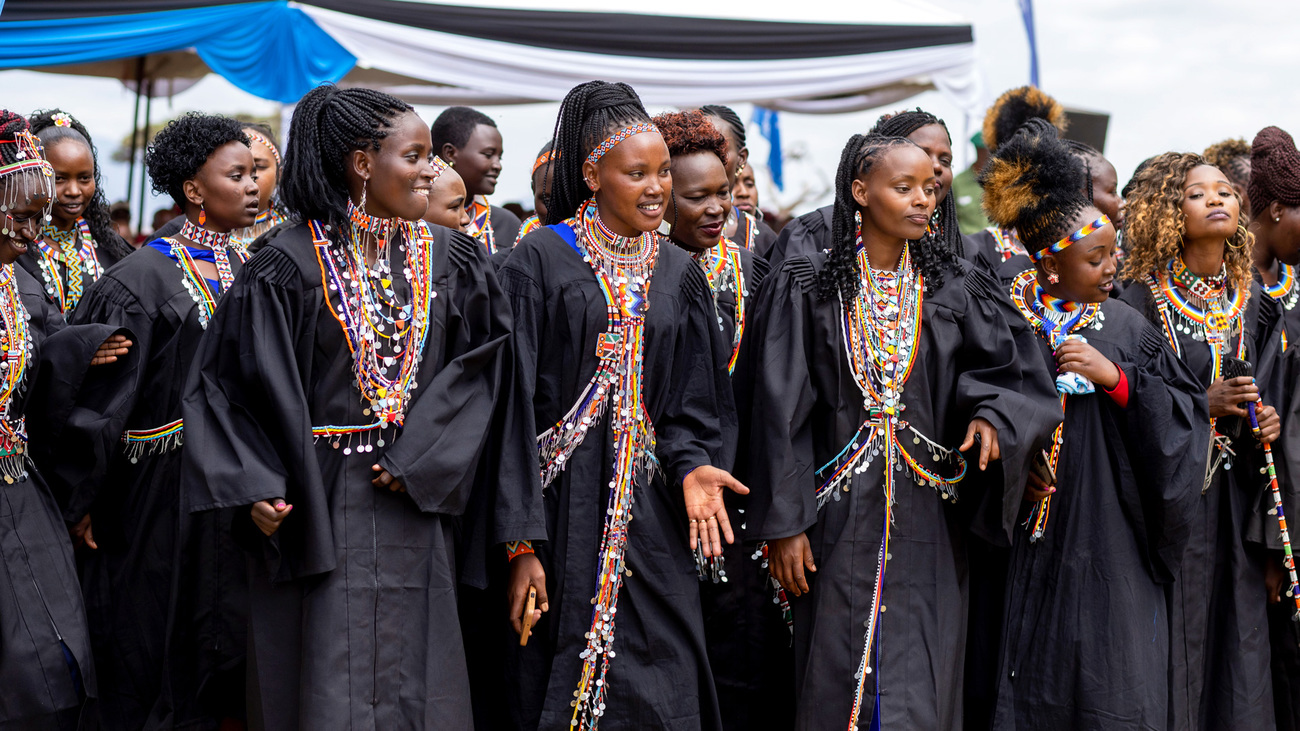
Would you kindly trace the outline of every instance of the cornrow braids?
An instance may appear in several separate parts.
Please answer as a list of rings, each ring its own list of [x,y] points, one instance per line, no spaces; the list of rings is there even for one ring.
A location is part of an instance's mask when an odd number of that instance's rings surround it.
[[[1183,251],[1186,218],[1182,211],[1186,178],[1193,168],[1208,164],[1203,157],[1194,153],[1168,152],[1152,158],[1134,177],[1127,201],[1125,239],[1127,248],[1123,275],[1125,279],[1137,280],[1166,266]],[[1241,213],[1237,232],[1225,245],[1224,260],[1229,278],[1235,287],[1248,290],[1253,277],[1252,244],[1254,238],[1241,221],[1245,216]],[[1241,206],[1240,195],[1233,189]]]
[[[458,150],[465,147],[477,126],[484,125],[496,128],[496,123],[492,118],[474,108],[463,106],[454,106],[446,109],[436,118],[431,126],[431,138],[435,154],[439,154],[444,144],[450,144]]]
[[[357,150],[377,151],[397,117],[415,109],[394,96],[367,88],[340,88],[327,84],[308,92],[299,102],[293,114],[279,189],[280,199],[287,209],[303,221],[314,220],[324,221],[337,230],[346,222],[349,192],[346,168],[348,155]]]
[[[134,250],[117,235],[112,223],[108,203],[105,195],[97,150],[88,131],[80,121],[58,108],[34,112],[28,120],[32,131],[40,140],[47,151],[56,145],[69,140],[85,145],[90,152],[94,166],[95,193],[85,207],[83,215],[94,241],[119,260]]]
[[[1079,141],[1068,139],[1060,140],[1083,164],[1086,177],[1086,195],[1089,203],[1094,202],[1094,187],[1091,163],[1092,159],[1104,159],[1103,155],[1092,146]]]
[[[1073,147],[1058,138],[1056,129],[1043,119],[1035,118],[1028,121],[994,153],[978,177],[984,192],[983,207],[990,220],[1002,228],[1014,228],[1030,252],[1039,251],[1068,235],[1075,219],[1091,202],[1084,194],[1085,167]]]
[[[868,175],[875,161],[883,157],[889,150],[909,145],[916,147],[915,143],[905,137],[854,134],[844,147],[836,175],[830,253],[824,267],[820,273],[817,287],[819,300],[826,301],[838,294],[846,300],[857,296],[861,281],[856,252],[857,230],[854,218],[859,209],[852,193],[852,182]],[[928,231],[917,241],[910,243],[912,258],[925,281],[927,291],[935,292],[946,282],[946,271],[961,272],[960,264],[955,254],[932,233]]]
[[[651,120],[635,91],[628,84],[599,81],[591,81],[573,87],[561,103],[553,135],[552,175],[550,189],[545,198],[547,213],[546,225],[556,225],[574,215],[580,205],[593,195],[582,176],[582,165],[592,150],[619,128]]]
[[[1271,203],[1277,202],[1286,207],[1300,206],[1300,154],[1291,135],[1276,126],[1263,128],[1256,136],[1252,144],[1251,169],[1248,192],[1253,208],[1262,216]]]
[[[711,104],[702,106],[699,111],[708,116],[716,118],[724,122],[735,136],[738,143],[738,148],[743,149],[747,146],[746,141],[746,128],[744,123],[736,112],[728,106]]]
[[[721,134],[701,111],[687,111],[665,113],[654,117],[652,121],[659,129],[663,136],[671,157],[675,157],[701,152],[710,152],[716,155],[725,165],[728,146],[725,136]]]
[[[940,117],[919,108],[891,114],[882,115],[868,133],[874,135],[908,137],[919,129],[931,125],[938,125],[943,128],[951,146],[952,138],[946,124]],[[960,230],[955,199],[950,189],[938,206],[931,222],[936,231],[936,238],[946,246],[958,257],[964,257],[964,239]]]

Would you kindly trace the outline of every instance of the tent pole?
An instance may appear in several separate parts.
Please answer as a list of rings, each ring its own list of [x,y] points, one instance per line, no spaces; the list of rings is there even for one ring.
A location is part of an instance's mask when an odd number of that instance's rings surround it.
[[[141,149],[147,150],[150,132],[151,113],[153,85],[154,79],[146,79],[145,111]],[[147,172],[142,163],[139,185],[139,202],[138,206],[139,216],[139,224],[138,235],[143,233],[145,222],[146,185]]]
[[[126,197],[128,213],[132,200],[132,193],[134,189],[135,161],[137,149],[137,142],[141,96],[145,62],[145,56],[137,58],[136,93],[133,115],[133,121],[131,138]]]

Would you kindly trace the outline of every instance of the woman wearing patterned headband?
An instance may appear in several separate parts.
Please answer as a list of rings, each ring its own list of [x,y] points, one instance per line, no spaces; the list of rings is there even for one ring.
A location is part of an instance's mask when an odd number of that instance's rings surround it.
[[[1065,421],[1032,470],[1013,536],[1001,648],[993,729],[1165,729],[1168,703],[1169,628],[1165,592],[1179,566],[1202,477],[1201,464],[1186,457],[1208,439],[1208,411],[1202,387],[1154,327],[1130,306],[1109,298],[1116,272],[1116,227],[1082,191],[1087,169],[1047,121],[1034,118],[1002,144],[981,173],[985,209],[995,224],[1018,231],[1036,265],[1015,277],[1010,287],[1011,300],[1038,334],[1043,367],[1055,373]]]
[[[258,201],[259,211],[253,225],[232,233],[232,240],[248,248],[251,254],[256,250],[251,247],[253,242],[272,228],[286,220],[287,216],[275,195],[282,163],[281,155],[273,140],[273,133],[268,125],[259,123],[245,123],[242,130],[249,138],[259,192]]]
[[[83,555],[82,580],[97,661],[105,670],[99,707],[105,729],[139,729],[152,714],[167,713],[178,721],[242,716],[242,669],[227,677],[220,671],[241,665],[244,644],[243,561],[230,539],[229,513],[188,520],[181,505],[180,472],[184,433],[180,398],[199,341],[220,297],[227,291],[247,254],[230,240],[231,231],[251,225],[258,211],[258,193],[248,139],[235,120],[191,113],[172,122],[156,136],[145,157],[155,192],[170,194],[187,215],[177,236],[153,240],[121,261],[88,288],[73,318],[74,324],[101,323],[132,331],[142,366],[98,369],[81,384],[75,410],[61,433],[60,445],[80,445],[41,462],[64,499],[64,516],[89,549]],[[199,687],[221,688],[225,682],[237,692],[217,698],[197,698]]]
[[[751,435],[742,458],[752,482],[750,537],[769,541],[769,569],[789,600],[794,621],[796,729],[861,728],[960,729],[963,722],[961,693],[967,620],[967,523],[977,508],[983,535],[1009,535],[1023,492],[1030,460],[1060,422],[1060,407],[1045,369],[1023,367],[1037,357],[1034,334],[992,279],[963,263],[930,229],[936,198],[933,160],[909,138],[854,135],[846,145],[837,174],[831,252],[791,258],[763,284],[747,334],[754,370]]]
[[[101,180],[96,151],[88,132],[80,122],[61,110],[54,109],[37,113],[29,119],[33,133],[41,140],[47,157],[55,171],[56,200],[36,246],[18,261],[21,265],[43,283],[47,297],[69,320],[87,288],[106,270],[133,250],[113,229],[109,216],[108,205],[101,188]]]
[[[728,107],[720,105],[705,105],[700,110],[726,140],[727,146],[726,170],[733,192],[738,185],[741,174],[749,168],[745,125],[735,111]],[[763,256],[770,251],[778,235],[764,222],[760,210],[746,211],[734,207],[727,220],[725,235],[741,247]]]
[[[485,560],[468,550],[457,556],[455,535],[488,509],[518,538],[541,538],[545,530],[525,517],[540,513],[540,497],[526,483],[500,479],[491,471],[514,462],[534,462],[528,434],[508,409],[517,403],[509,336],[509,310],[482,245],[459,232],[423,223],[434,173],[429,129],[405,102],[374,90],[325,85],[306,94],[294,110],[280,192],[297,223],[276,228],[249,263],[209,325],[185,399],[184,417],[188,436],[185,493],[192,510],[234,507],[234,530],[250,554],[249,726],[274,730],[332,728],[469,730],[472,724],[465,652],[457,616],[458,557],[468,573]]]
[[[745,544],[742,537],[747,497],[730,493],[725,500],[738,540],[724,547],[723,557],[700,561],[705,632],[724,728],[787,727],[793,722],[792,678],[773,669],[790,666],[793,658],[789,657],[790,635],[780,606],[774,605],[761,550]],[[740,357],[749,309],[769,268],[763,259],[722,235],[731,204],[731,187],[725,171],[727,141],[701,112],[661,114],[653,119],[668,147],[672,162],[673,191],[664,221],[670,225],[669,241],[686,251],[706,275],[714,299],[717,324],[730,348],[728,369],[733,378],[733,390],[738,392],[745,377]]]
[[[534,196],[534,213],[525,220],[521,226],[516,244],[528,234],[542,227],[542,222],[546,217],[546,205],[545,201],[550,189],[553,154],[553,141],[548,141],[539,152],[537,157],[533,164],[530,183]]]
[[[1275,440],[1281,428],[1272,401],[1269,389],[1278,368],[1281,319],[1278,302],[1263,295],[1252,277],[1253,240],[1241,218],[1241,199],[1223,172],[1191,153],[1165,153],[1154,158],[1136,177],[1128,201],[1126,276],[1131,280],[1121,297],[1156,325],[1207,392],[1212,436],[1197,447],[1197,462],[1204,456],[1204,474],[1188,543],[1169,595],[1172,646],[1170,728],[1217,729],[1270,728],[1274,718],[1269,671],[1265,578],[1268,546],[1281,547],[1276,517],[1263,514],[1269,482],[1259,444],[1247,420],[1247,408],[1256,409],[1263,442]]]
[[[508,480],[531,484],[545,500],[547,542],[511,547],[510,615],[517,632],[530,585],[539,595],[532,640],[508,658],[510,728],[719,728],[718,708],[704,641],[697,574],[691,551],[702,542],[705,558],[717,555],[733,537],[721,493],[746,489],[718,465],[730,466],[736,420],[727,371],[729,343],[722,339],[707,279],[687,253],[656,236],[671,195],[670,157],[663,138],[628,85],[594,81],[573,88],[562,103],[556,130],[547,226],[523,239],[500,272],[515,313],[515,340],[528,390],[540,461]]]
[[[64,328],[62,315],[47,299],[39,283],[14,263],[36,245],[56,199],[55,171],[42,156],[41,144],[22,117],[0,109],[0,347],[0,499],[4,503],[0,523],[0,669],[0,727],[8,729],[77,729],[83,700],[97,695],[90,639],[66,528],[54,499],[39,472],[30,471],[25,411],[49,419],[49,407],[36,403],[44,392],[59,388],[58,378],[79,383],[89,365],[114,363],[130,343],[120,336],[104,341],[114,327]],[[55,380],[46,378],[54,351],[63,351],[54,370]]]
[[[449,228],[456,231],[466,232],[471,221],[467,206],[468,198],[467,191],[463,180],[453,168],[439,157],[435,156],[432,162],[434,169],[434,177],[429,194],[429,202],[423,220],[429,223]]]

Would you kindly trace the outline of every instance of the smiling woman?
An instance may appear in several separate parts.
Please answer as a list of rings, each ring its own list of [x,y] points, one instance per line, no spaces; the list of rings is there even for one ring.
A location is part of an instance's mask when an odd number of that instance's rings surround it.
[[[435,153],[455,168],[466,189],[468,197],[466,204],[470,217],[467,233],[482,242],[498,266],[509,252],[517,238],[521,224],[518,218],[509,211],[489,204],[488,197],[494,193],[502,167],[501,160],[504,153],[502,136],[495,123],[490,117],[472,108],[460,106],[447,108],[430,127]]]
[[[509,617],[518,633],[529,587],[538,590],[540,611],[534,611],[533,640],[511,656],[505,673],[519,702],[486,726],[525,729],[579,728],[719,728],[721,723],[704,640],[694,548],[714,557],[733,536],[721,494],[727,489],[746,491],[727,471],[734,447],[735,417],[727,371],[728,344],[721,339],[708,280],[686,252],[656,235],[672,192],[671,160],[664,139],[629,86],[595,81],[575,87],[566,97],[557,119],[546,225],[523,238],[500,272],[513,306],[517,352],[528,384],[528,415],[542,460],[508,476],[508,482],[531,485],[543,499],[548,541],[540,546],[517,545],[510,560]]]

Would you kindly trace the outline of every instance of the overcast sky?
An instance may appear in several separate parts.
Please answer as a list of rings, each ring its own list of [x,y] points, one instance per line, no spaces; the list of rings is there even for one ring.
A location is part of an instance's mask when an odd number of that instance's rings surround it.
[[[1249,138],[1269,123],[1300,134],[1300,112],[1295,85],[1300,73],[1300,3],[1239,0],[1229,3],[1192,0],[1040,0],[1036,5],[1041,85],[1068,107],[1110,113],[1111,119],[1106,151],[1124,181],[1137,163],[1149,155],[1173,149],[1199,151],[1210,143],[1233,135]],[[107,155],[130,130],[134,96],[114,80],[0,71],[4,107],[23,112],[60,105],[90,127],[105,159],[106,188],[112,201],[126,197],[126,166],[107,162]],[[787,190],[781,194],[764,185],[764,204],[789,203],[828,188],[843,142],[854,132],[865,132],[879,114],[893,108],[836,116],[782,114],[787,162]],[[1028,82],[1028,50],[1016,0],[935,0],[931,3],[964,15],[973,25],[986,102],[1005,89]],[[506,159],[496,201],[531,201],[527,175],[536,151],[552,134],[555,104],[485,108],[499,123],[505,139]],[[278,105],[247,95],[216,76],[210,76],[172,99],[154,100],[156,121],[192,109],[226,113],[276,114]],[[939,93],[931,91],[893,107],[920,106],[946,119],[955,138],[965,139],[979,127],[982,110],[971,117]],[[760,163],[767,151],[753,131],[750,146]],[[804,200],[799,212],[827,202],[826,196]],[[440,109],[420,106],[419,113],[430,122]],[[968,161],[972,152],[968,145],[960,145],[958,161]],[[750,118],[748,105],[735,105],[744,119]]]

